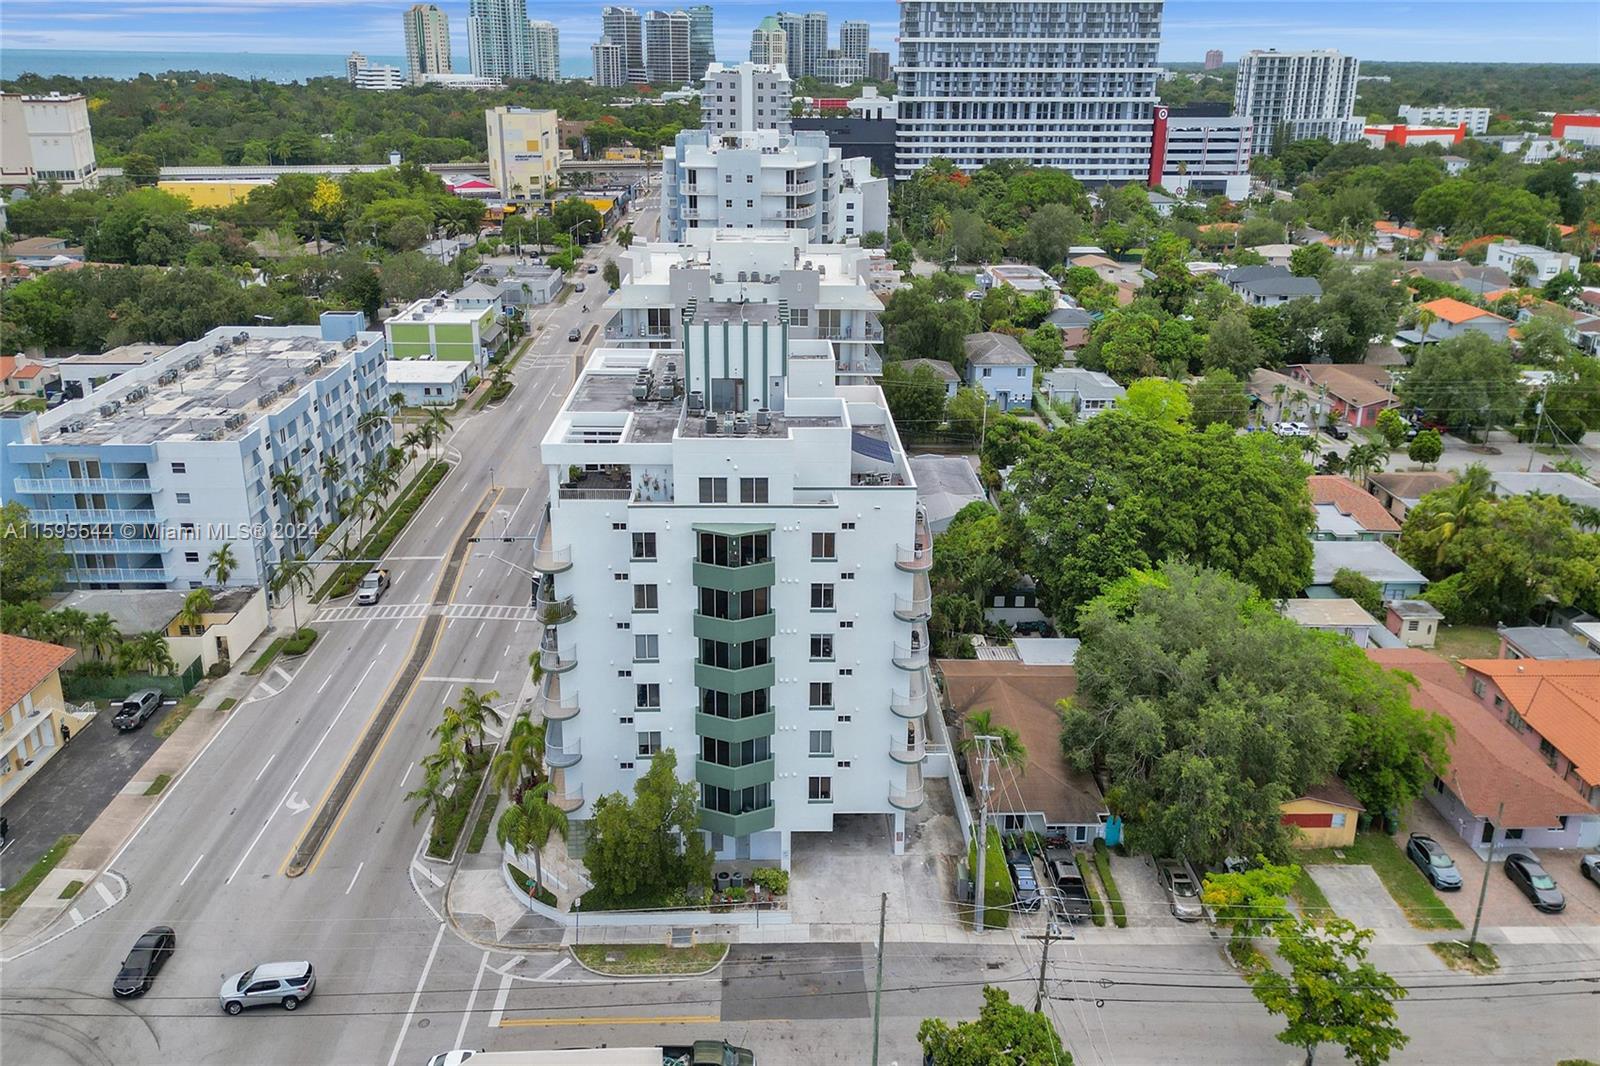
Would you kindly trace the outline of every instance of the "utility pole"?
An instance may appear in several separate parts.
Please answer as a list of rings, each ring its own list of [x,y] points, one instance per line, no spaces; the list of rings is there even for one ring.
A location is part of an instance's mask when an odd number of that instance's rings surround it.
[[[1034,1009],[1035,1014],[1041,1012],[1044,998],[1049,949],[1055,927],[1054,916],[1049,916],[1046,923],[1046,931],[1043,937],[1042,951]]]
[[[1530,443],[1530,453],[1526,471],[1531,473],[1537,454],[1537,447],[1547,404],[1548,388],[1549,380],[1547,377],[1542,386],[1541,399],[1538,405],[1538,416],[1532,441]]]
[[[974,928],[979,933],[985,932],[985,882],[987,839],[987,821],[988,801],[991,788],[989,781],[990,767],[992,759],[991,746],[998,738],[992,735],[984,735],[973,738],[979,747],[982,772],[980,788],[980,816],[977,828],[976,853],[977,857],[974,890],[975,897]]]
[[[1468,945],[1468,958],[1473,957],[1480,926],[1482,912],[1485,900],[1490,871],[1493,865],[1494,833],[1503,817],[1504,805],[1503,800],[1498,806],[1495,821],[1491,827],[1488,850],[1477,906],[1475,911],[1474,922]]]
[[[881,997],[883,982],[883,967],[886,915],[887,893],[883,892],[880,899],[880,916],[873,1012],[872,1066],[878,1066],[879,1058],[879,1040],[881,1013]]]

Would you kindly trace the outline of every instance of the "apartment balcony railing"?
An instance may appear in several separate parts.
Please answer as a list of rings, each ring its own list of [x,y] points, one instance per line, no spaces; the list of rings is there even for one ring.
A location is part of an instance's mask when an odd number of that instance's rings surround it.
[[[931,597],[905,597],[897,595],[894,598],[894,616],[902,621],[915,622],[927,622],[931,616]]]
[[[631,488],[570,487],[563,485],[559,490],[561,500],[628,500],[632,494]]]
[[[562,780],[560,775],[552,775],[552,788],[548,796],[550,803],[567,814],[575,812],[583,806],[584,801],[581,783],[569,786]]]
[[[559,573],[570,569],[572,562],[570,545],[556,543],[553,534],[550,509],[548,503],[543,510],[534,550],[533,569],[543,573]]]
[[[549,628],[573,621],[577,615],[574,598],[570,595],[561,597],[551,596],[541,584],[535,603],[539,622]]]
[[[897,762],[908,764],[920,764],[927,758],[926,738],[920,726],[915,728],[915,735],[908,737],[906,730],[896,730],[890,740],[890,756]]]
[[[30,518],[32,522],[41,525],[90,525],[110,523],[125,524],[153,524],[158,521],[157,512],[147,509],[133,510],[111,509],[82,509],[73,508],[49,510],[44,509],[31,511]]]
[[[551,721],[565,721],[576,717],[580,712],[580,705],[576,691],[563,695],[561,678],[559,674],[547,676],[535,698],[535,708],[544,720]]]
[[[564,768],[576,765],[581,759],[581,741],[578,737],[559,745],[547,745],[545,751],[545,761],[550,768]]]
[[[908,647],[895,643],[893,651],[893,661],[895,666],[907,670],[918,670],[926,668],[929,662],[928,649],[926,644]]]
[[[914,765],[907,768],[905,787],[891,785],[889,791],[889,803],[900,810],[914,810],[922,806],[925,799],[925,787],[920,767]]]
[[[891,692],[891,711],[897,716],[906,719],[921,719],[929,712],[929,693],[924,676],[914,677],[909,693]]]
[[[36,479],[18,478],[15,483],[15,491],[22,493],[75,493],[80,492],[103,493],[149,493],[157,490],[149,478],[48,478]]]
[[[159,582],[164,583],[170,579],[167,571],[163,568],[88,568],[78,567],[68,572],[68,579],[80,584],[97,583]]]
[[[784,188],[785,195],[805,195],[815,192],[817,188],[817,182],[813,180],[801,182],[786,184]]]
[[[932,558],[932,549],[925,541],[913,546],[897,545],[896,550],[896,564],[899,569],[910,572],[923,571],[931,568]]]
[[[539,652],[539,660],[542,667],[548,673],[557,674],[571,670],[577,663],[576,643],[569,642],[566,647],[550,646],[541,646]]]
[[[850,339],[853,334],[853,326],[819,326],[817,330],[817,337],[821,339],[837,340]]]
[[[87,554],[125,553],[149,554],[161,553],[173,550],[176,542],[147,539],[69,539],[64,541],[63,547],[66,552],[76,554],[80,553]]]
[[[777,218],[784,221],[797,221],[813,218],[817,212],[817,205],[813,204],[797,207],[779,209],[776,213]]]

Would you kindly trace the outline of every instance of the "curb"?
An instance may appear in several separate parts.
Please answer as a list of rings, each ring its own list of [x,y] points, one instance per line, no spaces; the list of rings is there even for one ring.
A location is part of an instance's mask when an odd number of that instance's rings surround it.
[[[717,971],[724,965],[731,950],[732,944],[722,944],[724,949],[721,957],[709,967],[701,971],[669,974],[614,974],[594,969],[583,962],[578,956],[575,950],[576,945],[567,945],[564,950],[568,953],[575,963],[586,971],[608,981],[655,982],[705,977]],[[651,945],[620,944],[617,946],[655,946]]]

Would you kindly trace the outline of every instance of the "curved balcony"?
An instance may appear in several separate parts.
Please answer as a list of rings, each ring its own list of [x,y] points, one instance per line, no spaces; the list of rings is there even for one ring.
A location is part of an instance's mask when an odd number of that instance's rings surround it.
[[[894,761],[904,764],[920,764],[927,758],[925,731],[918,726],[905,730],[896,730],[890,741],[890,756]]]
[[[908,719],[922,719],[929,711],[929,693],[927,687],[914,679],[910,693],[891,692],[890,710],[898,717]]]
[[[904,597],[897,594],[894,598],[894,616],[900,620],[914,623],[927,622],[931,617],[931,597]]]
[[[577,716],[580,710],[578,696],[576,691],[563,695],[560,675],[547,675],[535,697],[534,706],[544,720],[557,722],[569,720]]]
[[[925,643],[908,647],[896,643],[893,650],[893,661],[895,666],[905,670],[918,670],[925,669],[929,663],[928,647]]]
[[[789,183],[785,185],[784,190],[786,195],[806,195],[815,192],[817,188],[817,182],[813,180],[794,183]]]
[[[572,562],[570,545],[555,543],[552,530],[548,504],[541,519],[539,531],[534,550],[533,569],[541,573],[553,574],[563,572],[571,568]]]
[[[811,204],[794,207],[780,209],[776,211],[776,217],[783,221],[799,221],[813,218],[817,213],[817,205]]]
[[[932,558],[932,551],[931,546],[928,542],[919,540],[918,545],[909,547],[902,545],[896,545],[896,566],[903,571],[914,572],[925,571],[931,568]]]
[[[547,646],[541,645],[539,652],[539,661],[541,666],[547,673],[558,674],[571,670],[577,663],[576,643],[570,642],[564,648],[558,645]]]
[[[563,785],[555,788],[554,783],[552,789],[548,795],[549,802],[567,814],[574,813],[583,806],[584,802],[581,784],[572,786],[568,788]]]
[[[912,811],[921,807],[925,799],[925,788],[920,769],[916,767],[909,767],[907,773],[906,786],[902,787],[891,785],[889,791],[889,803],[900,810]]]
[[[581,759],[581,739],[575,738],[559,746],[546,744],[545,759],[547,765],[552,769],[570,767],[576,765]]]
[[[538,621],[546,627],[554,627],[574,620],[577,615],[574,598],[570,595],[563,597],[548,596],[542,587],[536,599]]]

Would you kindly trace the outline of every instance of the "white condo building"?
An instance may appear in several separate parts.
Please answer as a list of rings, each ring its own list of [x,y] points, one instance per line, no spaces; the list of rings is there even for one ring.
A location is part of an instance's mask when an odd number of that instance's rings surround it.
[[[556,25],[548,21],[530,20],[528,30],[530,56],[529,61],[529,77],[551,82],[561,81],[559,31]]]
[[[607,6],[602,9],[603,39],[608,39],[621,48],[625,81],[621,84],[638,84],[646,81],[646,73],[641,20],[636,8],[619,6]]]
[[[3,92],[0,96],[0,187],[24,186],[34,182],[57,182],[67,191],[95,184],[98,179],[86,97],[78,94],[28,95]]]
[[[230,584],[267,584],[273,564],[296,552],[311,552],[312,534],[349,502],[364,466],[393,441],[386,417],[388,395],[383,334],[362,330],[360,313],[327,313],[319,326],[220,328],[121,374],[86,396],[45,413],[0,418],[0,499],[25,503],[34,522],[62,533],[72,566],[65,579],[79,588],[194,588],[206,583],[210,554],[227,544],[238,562]],[[299,475],[300,514],[272,479],[281,472]],[[331,456],[343,466],[340,478],[327,478],[323,464]]]
[[[1413,126],[1438,127],[1466,125],[1467,132],[1474,135],[1486,134],[1491,117],[1491,109],[1486,107],[1457,107],[1445,105],[1426,106],[1402,105],[1398,110],[1398,117],[1402,123]]]
[[[425,75],[453,74],[451,47],[447,15],[432,3],[417,3],[403,14],[408,78],[415,83],[420,83]]]
[[[1233,113],[1252,121],[1255,154],[1268,154],[1281,128],[1290,141],[1323,137],[1337,144],[1361,139],[1365,120],[1354,115],[1360,59],[1331,50],[1293,52],[1253,50],[1240,56]]]
[[[673,146],[664,149],[661,236],[673,242],[698,229],[740,229],[786,228],[801,231],[814,243],[837,242],[888,228],[888,180],[873,177],[868,157],[843,157],[840,148],[830,146],[827,134],[805,131],[786,137],[774,129],[720,133],[699,129],[680,131]]]
[[[643,24],[647,81],[652,84],[679,86],[690,82],[691,20],[687,12],[681,10],[667,11],[652,10],[644,16]]]
[[[389,65],[366,63],[356,70],[353,83],[357,89],[371,91],[396,91],[404,88],[411,84],[404,71],[397,67]]]
[[[608,37],[603,37],[590,47],[594,73],[593,84],[598,87],[621,87],[628,84],[626,62],[623,48]]]
[[[893,826],[895,851],[905,849],[905,814],[923,804],[930,710],[928,655],[930,536],[918,508],[914,480],[881,392],[875,385],[837,385],[829,343],[788,339],[780,323],[738,330],[701,322],[690,303],[684,349],[595,351],[539,448],[552,487],[535,550],[536,602],[546,626],[539,654],[544,671],[535,704],[545,721],[554,801],[570,814],[579,848],[596,798],[611,792],[629,793],[656,754],[672,749],[680,778],[699,785],[702,826],[716,857],[758,859],[789,866],[792,833],[830,831],[837,815],[881,815]]]
[[[751,63],[762,66],[787,66],[787,33],[776,17],[768,16],[761,20],[752,34],[749,58]]]
[[[697,327],[742,333],[780,327],[788,340],[830,340],[837,358],[836,373],[843,382],[862,382],[881,373],[882,303],[871,284],[883,266],[879,252],[854,245],[809,243],[800,231],[701,230],[679,243],[636,243],[619,258],[624,284],[606,299],[605,343],[618,346],[682,347],[689,327],[682,310],[692,306]]]
[[[948,158],[960,170],[974,170],[996,160],[1015,159],[1027,165],[1063,168],[1088,183],[1145,181],[1149,177],[1152,112],[1155,103],[1163,0],[904,0],[900,5],[900,60],[898,66],[897,176],[905,180],[936,157]]]
[[[714,63],[707,69],[701,95],[702,128],[718,133],[771,129],[785,135],[791,133],[791,80],[781,62],[775,66],[747,62],[728,67]]]
[[[1175,109],[1168,109],[1170,114],[1166,124],[1165,149],[1162,159],[1161,185],[1179,197],[1221,195],[1237,202],[1248,198],[1251,180],[1249,170],[1252,153],[1253,127],[1249,118],[1232,115],[1182,114]]]
[[[529,23],[525,0],[470,0],[468,10],[468,28],[469,50],[472,72],[477,76],[506,80],[530,77]]]
[[[839,30],[839,50],[842,55],[860,60],[864,70],[870,50],[870,23],[858,20],[846,20],[841,23]]]

